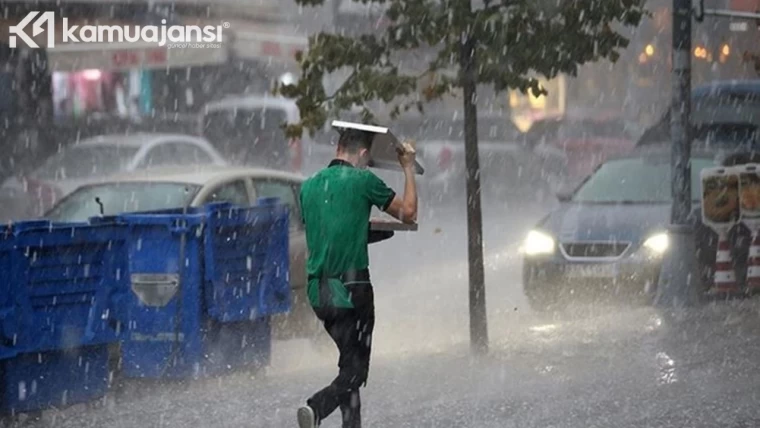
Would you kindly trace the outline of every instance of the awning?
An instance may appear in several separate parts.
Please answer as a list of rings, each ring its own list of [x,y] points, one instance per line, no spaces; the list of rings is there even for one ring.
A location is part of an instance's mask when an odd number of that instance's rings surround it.
[[[226,62],[228,57],[228,51],[225,46],[210,48],[176,48],[158,47],[152,43],[128,43],[94,44],[65,44],[48,50],[49,67],[51,71],[74,71],[88,69],[113,70],[182,68],[201,65],[220,64]]]

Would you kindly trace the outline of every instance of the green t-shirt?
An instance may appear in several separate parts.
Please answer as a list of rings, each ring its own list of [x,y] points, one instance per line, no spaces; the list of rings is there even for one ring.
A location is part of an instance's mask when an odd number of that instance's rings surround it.
[[[346,271],[365,269],[369,267],[368,246],[369,221],[372,205],[385,211],[396,194],[384,182],[369,170],[355,168],[348,163],[340,160],[333,160],[329,166],[303,182],[301,188],[300,199],[308,252],[307,272],[310,277],[307,289],[309,300],[313,307],[320,306],[319,297],[319,277],[326,276],[332,278],[328,281],[332,297],[332,305],[336,307],[349,308],[353,307],[348,292],[338,277]]]

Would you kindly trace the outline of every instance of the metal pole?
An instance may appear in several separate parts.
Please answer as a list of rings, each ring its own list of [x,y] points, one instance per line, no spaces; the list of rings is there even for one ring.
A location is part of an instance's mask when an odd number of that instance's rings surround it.
[[[698,296],[700,274],[697,268],[695,257],[696,251],[693,228],[689,221],[691,211],[690,146],[691,39],[692,0],[673,0],[672,51],[672,79],[671,134],[672,144],[671,151],[672,191],[673,200],[671,213],[670,248],[666,254],[657,290],[656,304],[669,308],[693,304]]]
[[[671,223],[675,225],[685,225],[691,210],[691,191],[689,158],[690,154],[689,121],[691,106],[690,98],[691,86],[691,0],[673,0],[672,53],[673,72],[672,103],[671,110],[672,164],[673,178],[672,185],[673,203],[671,215]]]

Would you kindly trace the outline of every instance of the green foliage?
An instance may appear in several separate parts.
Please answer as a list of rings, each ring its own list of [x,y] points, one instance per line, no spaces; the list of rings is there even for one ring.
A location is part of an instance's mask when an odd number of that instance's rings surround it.
[[[475,63],[478,85],[489,84],[499,91],[513,88],[538,94],[545,93],[534,76],[554,77],[562,73],[575,76],[582,64],[603,60],[617,61],[620,52],[629,42],[612,26],[635,27],[647,13],[644,7],[645,0],[484,0],[471,6],[470,0],[362,0],[386,5],[385,15],[389,24],[378,33],[355,36],[321,33],[310,38],[308,51],[297,55],[302,74],[297,84],[277,87],[275,92],[297,100],[302,119],[302,123],[286,129],[290,135],[299,135],[304,128],[313,131],[322,127],[327,119],[338,111],[359,108],[365,120],[371,120],[372,114],[366,103],[377,100],[388,104],[400,99],[404,102],[394,108],[393,116],[410,108],[422,109],[423,102],[437,99],[461,87],[461,48],[463,40],[472,40],[475,44]],[[325,75],[344,69],[350,70],[350,76],[334,94],[327,94],[324,87]],[[416,70],[402,69],[398,56],[418,57],[425,53],[431,54],[425,65]],[[322,4],[324,0],[297,0],[298,4],[314,6]]]

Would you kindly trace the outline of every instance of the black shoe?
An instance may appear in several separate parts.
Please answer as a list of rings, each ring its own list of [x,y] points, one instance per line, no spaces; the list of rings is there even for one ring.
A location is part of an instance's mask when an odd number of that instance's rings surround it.
[[[311,407],[307,405],[299,408],[297,412],[297,417],[299,428],[317,428],[316,417],[314,411]]]

